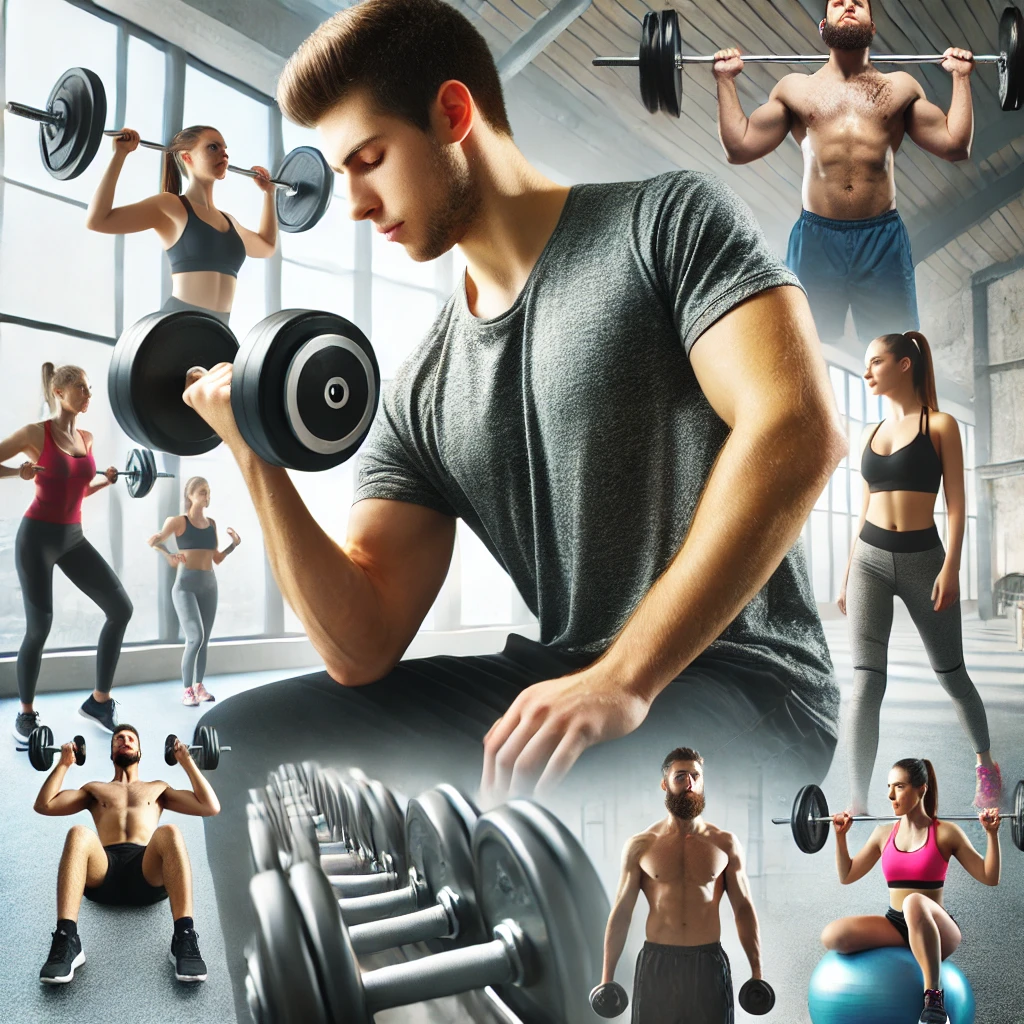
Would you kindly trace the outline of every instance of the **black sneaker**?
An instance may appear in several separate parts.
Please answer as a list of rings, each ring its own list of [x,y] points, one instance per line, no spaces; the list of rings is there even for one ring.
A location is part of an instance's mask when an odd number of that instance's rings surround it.
[[[91,694],[78,710],[80,715],[92,721],[107,732],[113,734],[118,724],[115,708],[117,702],[111,698],[105,702],[98,702]]]
[[[23,713],[19,712],[16,716],[15,724],[12,733],[16,741],[17,749],[22,750],[27,749],[31,732],[41,724],[38,712]]]
[[[924,1005],[918,1024],[948,1024],[949,1019],[944,1007],[943,991],[939,990],[925,990]]]
[[[180,982],[199,982],[207,980],[207,967],[199,950],[197,933],[192,929],[185,929],[180,935],[175,934],[172,939],[170,955],[170,959],[175,965],[175,977]]]
[[[71,936],[61,928],[53,931],[49,957],[40,972],[40,982],[44,984],[66,984],[73,979],[75,969],[83,965],[86,960],[79,935]]]

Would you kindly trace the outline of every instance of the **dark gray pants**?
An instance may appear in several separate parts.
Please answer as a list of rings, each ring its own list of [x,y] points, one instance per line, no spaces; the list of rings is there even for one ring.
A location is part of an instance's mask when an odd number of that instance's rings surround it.
[[[638,957],[634,981],[631,1024],[734,1024],[734,1009],[730,962],[719,942],[695,946],[676,946],[646,942]]]
[[[172,600],[186,641],[182,659],[182,678],[184,687],[189,688],[204,680],[208,647],[217,610],[218,596],[217,580],[214,571],[187,569],[180,566],[172,590]]]
[[[223,811],[205,822],[207,847],[239,1019],[246,1020],[244,949],[252,934],[246,813],[247,789],[265,783],[266,772],[283,761],[313,760],[342,769],[355,765],[405,795],[414,795],[443,780],[474,794],[480,781],[483,736],[523,689],[537,682],[561,676],[584,666],[513,633],[501,654],[467,657],[442,656],[404,661],[377,683],[357,688],[343,688],[322,672],[260,687],[218,703],[203,718],[234,751],[220,762],[214,783]],[[822,780],[831,761],[836,739],[793,699],[790,685],[763,667],[705,653],[659,695],[643,725],[632,735],[587,751],[556,795],[544,800],[578,835],[597,818],[617,824],[615,838],[601,844],[614,872],[623,840],[663,812],[660,767],[663,757],[677,745],[693,745],[706,757],[710,808],[724,808],[726,791],[760,776],[766,793],[777,793],[777,813],[787,813],[797,786]],[[601,858],[584,835],[584,844],[596,861]]]

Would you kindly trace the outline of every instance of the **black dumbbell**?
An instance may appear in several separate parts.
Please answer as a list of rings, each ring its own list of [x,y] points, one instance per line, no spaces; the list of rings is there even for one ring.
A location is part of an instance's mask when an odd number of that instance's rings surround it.
[[[254,876],[249,887],[257,921],[257,944],[250,957],[251,973],[246,989],[256,1024],[327,1024],[335,1021],[368,1024],[380,1010],[493,986],[502,1002],[524,1020],[582,1024],[592,1019],[588,1002],[580,997],[601,973],[603,930],[610,909],[601,882],[577,840],[549,813],[530,801],[514,800],[480,817],[473,835],[474,885],[489,941],[362,973],[332,889],[319,870],[307,863]]]
[[[30,734],[28,744],[28,754],[30,763],[37,771],[48,771],[52,766],[56,755],[61,753],[61,746],[54,744],[54,737],[50,728],[46,726],[37,726]],[[75,748],[75,763],[80,766],[86,762],[86,742],[84,736],[76,735],[73,740]]]
[[[593,1010],[600,1016],[604,1018],[613,1018],[619,1016],[626,1010],[629,1001],[625,988],[619,983],[613,981],[596,986],[590,993],[590,1003]]]
[[[188,748],[199,768],[205,770],[213,770],[218,767],[221,753],[225,751],[230,751],[232,747],[221,745],[216,729],[210,726],[200,725],[195,730],[193,741]],[[172,766],[177,762],[174,753],[175,744],[178,738],[175,734],[168,734],[165,740],[164,757],[165,763]]]
[[[765,1015],[771,1011],[775,1003],[775,994],[771,984],[761,979],[750,979],[741,986],[738,996],[739,1004],[744,1011],[752,1015]]]

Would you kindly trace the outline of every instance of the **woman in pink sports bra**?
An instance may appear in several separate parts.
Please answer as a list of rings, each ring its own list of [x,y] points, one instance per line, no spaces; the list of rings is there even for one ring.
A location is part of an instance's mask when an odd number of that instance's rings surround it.
[[[972,877],[989,886],[996,886],[1000,880],[999,809],[984,809],[978,817],[986,832],[987,848],[983,859],[958,824],[937,819],[937,782],[931,761],[909,757],[894,764],[888,776],[889,798],[896,824],[880,824],[853,858],[848,851],[846,835],[853,821],[846,811],[833,815],[838,876],[841,884],[849,884],[865,877],[879,860],[889,888],[889,907],[885,915],[846,916],[827,925],[821,936],[825,948],[847,954],[887,946],[909,946],[920,966],[924,977],[925,995],[921,1024],[943,1024],[947,1021],[939,981],[940,963],[957,949],[962,939],[960,928],[943,905],[943,889],[950,859],[956,858]]]
[[[24,516],[16,538],[16,564],[25,610],[27,630],[16,660],[20,703],[13,734],[20,747],[26,745],[31,731],[41,723],[33,705],[43,648],[52,624],[53,600],[53,572],[55,565],[104,612],[105,620],[97,645],[95,689],[80,708],[80,713],[112,734],[117,723],[110,693],[123,637],[133,611],[132,603],[112,568],[83,535],[81,501],[117,480],[117,469],[111,466],[97,478],[92,434],[78,427],[78,418],[88,410],[92,393],[85,370],[69,364],[55,368],[49,361],[42,366],[43,393],[53,415],[48,420],[24,426],[0,443],[0,463],[22,452],[30,459],[19,467],[0,466],[0,476],[35,482],[35,497]]]

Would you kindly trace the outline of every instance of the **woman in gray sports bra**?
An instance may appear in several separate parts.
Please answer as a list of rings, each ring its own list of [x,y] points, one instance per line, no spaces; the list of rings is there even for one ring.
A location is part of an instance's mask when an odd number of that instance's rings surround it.
[[[215,207],[213,200],[214,183],[226,176],[229,160],[225,141],[219,131],[209,126],[191,126],[176,133],[163,158],[162,191],[139,202],[115,208],[113,204],[116,186],[125,158],[139,146],[140,134],[129,128],[113,140],[113,155],[89,206],[85,226],[100,233],[127,234],[152,229],[157,233],[168,255],[172,277],[172,297],[163,305],[165,310],[193,309],[211,314],[227,324],[235,292],[237,274],[246,257],[269,258],[276,249],[278,228],[274,192],[267,169],[257,166],[252,168],[259,176],[253,180],[264,195],[259,231],[252,231]],[[183,174],[187,177],[187,187],[181,195]]]
[[[172,590],[172,599],[186,641],[182,659],[183,705],[192,706],[215,699],[206,689],[203,683],[206,668],[207,652],[217,608],[218,591],[214,565],[219,565],[240,543],[240,538],[232,528],[226,530],[233,543],[222,551],[218,550],[216,523],[204,514],[210,502],[210,486],[205,478],[195,476],[188,479],[184,491],[185,514],[167,518],[161,531],[149,538],[148,544],[162,553],[171,565],[177,568],[177,575]],[[176,540],[177,551],[172,552],[164,544],[173,536]]]

